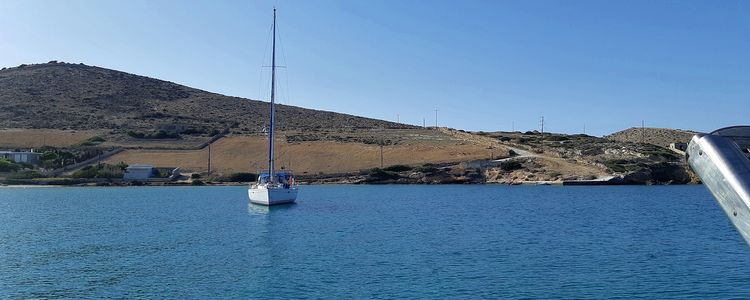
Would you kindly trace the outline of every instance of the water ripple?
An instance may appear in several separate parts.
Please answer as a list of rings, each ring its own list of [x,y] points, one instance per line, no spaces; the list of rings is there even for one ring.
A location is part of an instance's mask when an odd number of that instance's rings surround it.
[[[381,299],[406,298],[488,298],[665,299],[744,298],[749,292],[750,251],[702,186],[664,187],[518,187],[496,186],[304,186],[297,205],[269,209],[248,205],[243,187],[0,189],[0,298],[358,298]]]

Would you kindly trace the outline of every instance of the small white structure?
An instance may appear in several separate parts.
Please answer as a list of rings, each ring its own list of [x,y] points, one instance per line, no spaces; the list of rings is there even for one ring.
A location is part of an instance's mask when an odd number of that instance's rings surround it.
[[[41,153],[36,152],[30,151],[32,152],[24,152],[4,151],[0,151],[0,158],[4,158],[12,160],[18,163],[23,163],[38,164],[40,161],[40,157]]]
[[[124,173],[123,178],[125,180],[146,180],[151,177],[153,173],[154,167],[150,165],[140,164],[134,164],[127,167]]]

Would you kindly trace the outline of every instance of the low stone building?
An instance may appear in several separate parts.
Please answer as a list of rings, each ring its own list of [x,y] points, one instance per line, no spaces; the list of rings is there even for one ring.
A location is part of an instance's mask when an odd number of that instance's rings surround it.
[[[29,152],[3,151],[0,151],[0,158],[4,158],[12,160],[16,162],[16,163],[20,163],[39,164],[40,158],[41,153],[31,151]]]

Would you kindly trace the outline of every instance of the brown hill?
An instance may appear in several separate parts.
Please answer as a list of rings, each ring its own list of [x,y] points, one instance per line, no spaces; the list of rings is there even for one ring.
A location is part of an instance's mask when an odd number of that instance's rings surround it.
[[[47,63],[0,70],[0,148],[39,148],[56,151],[53,147],[61,147],[73,157],[65,162],[83,161],[112,148],[126,149],[104,160],[111,163],[146,163],[161,167],[178,167],[204,173],[208,168],[208,143],[211,142],[211,172],[216,175],[259,170],[265,167],[266,150],[264,130],[268,117],[268,103],[216,94],[160,80],[97,67],[63,63]],[[343,114],[279,105],[278,110],[280,119],[278,163],[309,176],[354,172],[375,167],[406,164],[417,167],[397,179],[418,182],[502,182],[509,183],[620,178],[623,183],[682,183],[688,181],[683,160],[670,151],[661,147],[676,141],[687,141],[693,133],[679,130],[634,128],[613,134],[606,139],[583,136],[529,133],[491,133],[475,134],[442,128],[423,128]],[[167,135],[157,131],[166,125],[189,130],[176,135]]]
[[[51,62],[46,64],[24,65],[0,70],[0,128],[40,128],[86,130],[95,129],[107,129],[115,133],[156,130],[160,126],[167,124],[181,124],[206,131],[221,130],[231,127],[233,132],[251,133],[262,131],[268,118],[268,103],[264,102],[216,94],[165,81],[103,68],[77,64]],[[277,108],[278,116],[283,122],[279,123],[280,130],[298,130],[370,128],[414,128],[407,125],[338,113],[293,107],[280,104]]]
[[[625,142],[647,143],[664,147],[668,147],[671,143],[682,142],[687,143],[697,132],[687,130],[660,128],[638,128],[634,127],[603,137],[610,140]]]

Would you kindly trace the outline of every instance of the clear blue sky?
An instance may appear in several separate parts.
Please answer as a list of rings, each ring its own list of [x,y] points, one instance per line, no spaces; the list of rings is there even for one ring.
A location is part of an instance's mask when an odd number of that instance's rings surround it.
[[[267,100],[267,64],[272,6],[277,5],[283,54],[282,63],[288,67],[280,71],[282,103],[384,119],[421,125],[424,118],[434,125],[434,108],[438,108],[439,125],[471,130],[524,130],[538,129],[540,116],[545,116],[545,129],[556,132],[581,133],[585,124],[588,134],[601,135],[646,123],[647,127],[668,127],[708,131],[728,125],[748,124],[750,97],[750,1],[738,0],[714,1],[434,1],[318,1],[16,1],[0,0],[0,67],[56,60],[94,65],[162,79],[226,95]]]

